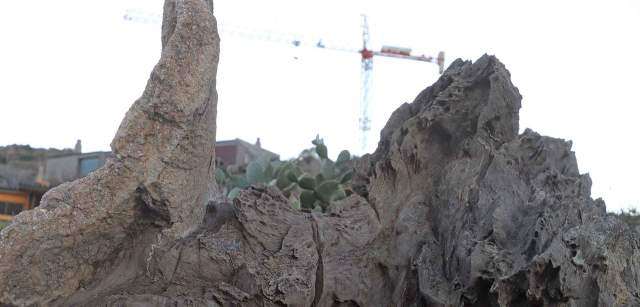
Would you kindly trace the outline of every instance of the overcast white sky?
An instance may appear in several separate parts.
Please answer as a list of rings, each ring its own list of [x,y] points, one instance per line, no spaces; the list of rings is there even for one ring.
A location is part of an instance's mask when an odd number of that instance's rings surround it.
[[[447,52],[447,64],[457,57],[474,60],[484,53],[495,54],[507,66],[523,97],[520,129],[529,127],[543,134],[573,140],[581,172],[590,173],[594,183],[593,196],[604,197],[610,210],[640,206],[640,197],[637,191],[640,149],[638,138],[640,50],[640,0],[574,1],[384,1],[220,0],[215,2],[217,19],[228,29],[245,28],[256,36],[249,40],[232,31],[222,32],[222,51],[218,77],[219,104],[218,139],[241,138],[252,142],[261,136],[263,146],[286,158],[294,156],[319,132],[333,154],[344,148],[359,152],[357,123],[360,94],[360,55],[263,41],[279,33],[299,34],[304,43],[312,44],[318,39],[335,45],[358,48],[361,40],[360,13],[368,13],[373,46],[394,45],[413,48],[416,53],[435,54],[440,50]],[[0,7],[0,144],[29,144],[35,147],[72,147],[77,139],[82,139],[85,151],[107,150],[119,123],[129,106],[141,94],[152,67],[160,56],[159,25],[127,22],[122,18],[128,9],[161,13],[162,0],[59,0],[1,1]],[[374,62],[372,100],[372,131],[368,150],[375,149],[379,131],[392,111],[404,102],[410,102],[420,91],[438,78],[437,66],[427,63],[377,58]]]

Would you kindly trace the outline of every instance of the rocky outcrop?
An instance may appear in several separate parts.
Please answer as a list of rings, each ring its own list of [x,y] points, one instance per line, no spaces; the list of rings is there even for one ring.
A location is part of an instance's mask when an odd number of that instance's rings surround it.
[[[200,228],[186,238],[157,247],[147,260],[131,266],[136,277],[96,296],[84,304],[198,305],[205,306],[476,306],[620,306],[637,304],[637,237],[623,224],[605,214],[603,202],[589,197],[590,181],[588,176],[579,174],[575,158],[567,142],[541,136],[528,130],[519,136],[517,122],[520,97],[504,67],[493,57],[486,56],[474,63],[456,61],[437,83],[419,95],[414,103],[405,105],[395,112],[384,131],[379,149],[372,155],[359,159],[354,189],[361,192],[333,205],[326,214],[297,212],[276,189],[255,187],[242,192],[233,204],[217,203],[211,205]]]
[[[145,252],[153,245],[179,238],[197,226],[202,219],[205,205],[213,189],[215,122],[217,97],[215,83],[219,46],[211,2],[202,0],[167,0],[166,4],[162,37],[162,56],[152,73],[145,91],[127,113],[112,143],[112,150],[117,157],[89,176],[69,184],[64,184],[48,192],[38,208],[19,214],[13,224],[2,231],[0,238],[0,302],[22,305],[52,306],[57,305],[69,305],[72,299],[89,295],[94,284],[107,283],[114,278],[131,279],[130,271],[118,269],[128,265],[130,253]],[[142,262],[147,256],[136,254]]]
[[[638,238],[625,224],[607,215],[603,201],[590,199],[590,178],[580,174],[569,142],[542,136],[528,130],[518,136],[518,114],[521,98],[503,65],[495,57],[485,56],[474,63],[456,61],[435,84],[421,93],[412,104],[405,104],[394,113],[383,131],[378,150],[358,160],[354,190],[360,192],[331,206],[328,213],[306,213],[293,210],[287,200],[276,189],[255,187],[245,191],[231,204],[211,204],[202,226],[189,237],[158,249],[148,263],[149,271],[122,288],[99,298],[111,305],[126,303],[213,306],[623,306],[638,305]]]
[[[638,237],[627,225],[606,214],[604,202],[590,198],[590,177],[580,174],[569,141],[541,136],[530,130],[518,135],[518,115],[521,97],[504,66],[493,56],[484,56],[474,63],[456,60],[435,84],[395,111],[383,131],[377,151],[355,161],[354,194],[329,206],[327,213],[299,211],[274,187],[253,187],[243,190],[233,202],[211,201],[203,218],[198,208],[211,196],[211,149],[214,131],[215,101],[214,80],[217,43],[210,3],[199,0],[167,0],[163,30],[163,55],[142,98],[131,108],[112,145],[118,157],[89,177],[55,189],[46,196],[41,209],[20,214],[14,224],[3,231],[0,240],[0,301],[18,305],[82,306],[578,306],[640,306]]]

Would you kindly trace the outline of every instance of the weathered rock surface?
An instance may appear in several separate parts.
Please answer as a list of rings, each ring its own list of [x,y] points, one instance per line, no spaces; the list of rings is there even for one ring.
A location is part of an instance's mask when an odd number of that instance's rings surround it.
[[[565,306],[640,306],[638,237],[628,226],[605,213],[604,201],[590,199],[590,178],[580,174],[569,142],[538,135],[530,129],[518,135],[518,114],[521,98],[504,66],[494,57],[484,56],[474,63],[456,60],[437,82],[395,112],[382,132],[378,150],[357,160],[352,196],[331,206],[328,213],[307,213],[294,210],[277,189],[269,187],[246,188],[233,203],[211,202],[202,221],[197,205],[210,197],[212,178],[210,156],[214,130],[215,100],[214,81],[217,44],[214,20],[201,0],[167,0],[163,30],[163,56],[144,95],[127,116],[112,146],[119,157],[91,176],[48,193],[42,209],[21,214],[14,225],[3,231],[0,240],[0,301],[18,305],[89,306]]]
[[[137,253],[141,262],[147,257],[143,254],[154,241],[170,241],[181,237],[199,224],[204,214],[204,208],[213,190],[213,180],[216,101],[215,81],[219,49],[219,43],[210,0],[168,0],[165,6],[162,56],[152,73],[143,95],[129,110],[112,143],[113,152],[117,157],[86,178],[60,186],[47,193],[39,208],[20,214],[12,225],[2,231],[0,238],[0,302],[22,305],[68,305],[77,297],[79,301],[90,292],[93,284],[108,283],[115,278],[126,281],[131,275],[127,268],[130,253]]]
[[[412,104],[405,104],[396,111],[385,128],[377,152],[359,159],[353,188],[360,193],[335,204],[327,214],[295,212],[275,188],[250,188],[231,205],[213,205],[197,233],[155,253],[148,273],[120,290],[119,294],[100,297],[109,304],[156,301],[168,305],[235,306],[631,306],[638,305],[638,237],[624,224],[606,214],[603,201],[590,199],[590,178],[580,174],[569,142],[539,135],[529,130],[518,136],[518,113],[521,98],[503,65],[495,57],[484,56],[475,63],[456,61],[434,85],[421,93]]]
[[[509,80],[509,73],[497,59],[485,55],[475,63],[456,61],[434,85],[421,93],[412,104],[405,104],[394,113],[383,132],[378,151],[358,160],[354,190],[360,192],[332,206],[327,214],[296,212],[277,190],[270,188],[250,188],[231,204],[211,205],[202,226],[189,237],[157,249],[147,264],[148,269],[131,282],[98,298],[109,305],[127,303],[210,306],[562,306],[638,306],[638,237],[623,223],[605,214],[604,202],[590,199],[590,178],[580,174],[569,142],[541,136],[529,130],[518,136],[519,93]]]

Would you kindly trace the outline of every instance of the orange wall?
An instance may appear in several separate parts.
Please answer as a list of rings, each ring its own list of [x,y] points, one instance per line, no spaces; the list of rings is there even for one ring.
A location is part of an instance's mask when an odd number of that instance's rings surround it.
[[[24,209],[25,210],[29,208],[28,203],[29,205],[29,198],[28,194],[19,192],[15,193],[11,192],[12,193],[6,192],[0,192],[0,202],[7,202],[19,204],[22,204]],[[13,218],[13,216],[9,215],[0,214],[0,221],[11,221]]]
[[[28,206],[28,195],[25,193],[14,193],[0,192],[0,201],[4,202],[8,202],[20,204],[23,204],[23,206]]]

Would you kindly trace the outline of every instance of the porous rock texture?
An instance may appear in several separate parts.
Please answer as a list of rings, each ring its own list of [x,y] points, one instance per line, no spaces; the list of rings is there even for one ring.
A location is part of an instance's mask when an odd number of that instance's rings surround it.
[[[521,96],[511,82],[509,73],[495,57],[485,55],[475,62],[454,61],[434,85],[421,92],[413,103],[402,105],[389,119],[376,152],[356,160],[352,189],[357,192],[331,205],[326,213],[299,211],[274,187],[252,187],[244,190],[232,203],[211,200],[201,221],[194,203],[201,203],[211,190],[211,163],[202,148],[212,146],[203,139],[213,139],[213,126],[199,126],[198,120],[213,120],[216,93],[197,90],[213,84],[217,51],[214,22],[201,0],[166,1],[165,32],[163,56],[142,99],[133,106],[113,144],[119,157],[93,175],[47,194],[41,209],[20,214],[15,223],[3,231],[0,245],[0,300],[15,305],[86,306],[560,306],[639,306],[638,237],[625,224],[606,214],[604,201],[590,199],[590,177],[580,174],[569,142],[539,135],[529,129],[518,135],[518,118]],[[180,36],[182,44],[171,45]]]

